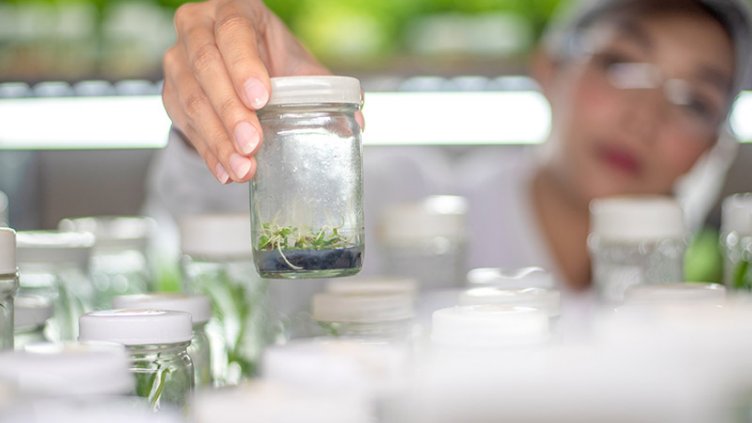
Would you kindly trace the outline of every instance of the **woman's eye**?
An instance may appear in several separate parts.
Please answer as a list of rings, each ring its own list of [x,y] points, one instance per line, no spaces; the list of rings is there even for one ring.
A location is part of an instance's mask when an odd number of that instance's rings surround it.
[[[692,97],[687,103],[683,105],[684,109],[696,117],[706,121],[714,121],[716,114],[713,107],[706,101],[700,98]]]
[[[603,52],[596,56],[596,61],[602,68],[607,70],[612,68],[613,66],[623,64],[637,62],[626,55],[621,53],[613,52]]]

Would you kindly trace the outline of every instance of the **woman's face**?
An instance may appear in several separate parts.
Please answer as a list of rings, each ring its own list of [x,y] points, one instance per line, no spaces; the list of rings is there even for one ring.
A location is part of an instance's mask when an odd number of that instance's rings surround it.
[[[714,19],[698,14],[665,14],[639,20],[615,17],[590,28],[586,37],[592,41],[587,53],[557,65],[544,89],[552,107],[553,117],[551,143],[552,153],[549,165],[555,176],[575,195],[586,201],[603,196],[626,194],[669,194],[678,178],[689,171],[698,158],[716,142],[719,128],[725,118],[734,67],[734,55],[731,42],[721,26]]]

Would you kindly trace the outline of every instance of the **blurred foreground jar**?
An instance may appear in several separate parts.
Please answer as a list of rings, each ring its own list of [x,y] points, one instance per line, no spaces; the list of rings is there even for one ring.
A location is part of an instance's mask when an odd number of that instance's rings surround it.
[[[724,258],[724,284],[730,289],[752,290],[752,275],[750,271],[750,263],[752,259],[752,194],[746,193],[729,196],[724,200],[722,208],[721,241]]]
[[[114,297],[112,306],[118,309],[145,309],[178,311],[185,312],[191,315],[193,327],[193,336],[188,351],[194,367],[196,387],[212,385],[211,354],[209,341],[206,331],[206,326],[212,314],[211,307],[208,297],[201,295],[193,295],[174,293],[153,293],[151,294],[138,294]]]
[[[361,129],[354,116],[362,101],[359,81],[350,77],[321,76],[271,78],[272,94],[267,106],[257,113],[264,133],[264,141],[256,157],[258,165],[255,177],[251,182],[252,240],[254,258],[259,274],[265,278],[301,279],[352,275],[360,270],[363,258],[364,234],[362,195],[362,160]]]
[[[675,282],[683,280],[683,260],[686,247],[686,231],[681,208],[675,200],[670,197],[619,197],[593,200],[590,207],[591,227],[588,243],[592,261],[594,284],[601,298],[608,302],[617,303],[623,301],[626,290],[635,285],[641,284]]]
[[[257,274],[251,255],[250,238],[250,220],[248,214],[187,215],[180,222],[183,288],[186,292],[204,295],[210,299],[213,315],[206,327],[211,345],[212,369],[214,383],[218,385],[237,384],[241,379],[253,376],[262,350],[271,338],[271,328],[266,307],[267,285]]]
[[[14,341],[14,296],[18,287],[18,277],[16,261],[16,232],[9,228],[0,228],[0,350],[6,350],[13,349]]]
[[[39,296],[24,295],[20,295],[15,298],[14,323],[14,331],[15,349],[22,349],[29,344],[49,341],[45,332],[47,321],[53,316],[53,307],[51,301],[47,298]]]
[[[188,313],[173,311],[147,310],[106,310],[92,312],[80,317],[80,340],[85,341],[99,341],[112,342],[125,345],[129,355],[130,371],[136,378],[136,395],[147,399],[150,406],[156,411],[164,406],[173,407],[184,407],[194,386],[194,374],[193,365],[187,351],[192,338],[191,317]]]
[[[54,314],[50,321],[47,333],[52,341],[69,341],[77,339],[79,317],[93,308],[94,294],[88,271],[91,253],[94,243],[94,237],[89,234],[70,232],[46,231],[18,232],[18,259],[20,279],[20,289],[18,293],[43,296],[51,300],[53,304]]]

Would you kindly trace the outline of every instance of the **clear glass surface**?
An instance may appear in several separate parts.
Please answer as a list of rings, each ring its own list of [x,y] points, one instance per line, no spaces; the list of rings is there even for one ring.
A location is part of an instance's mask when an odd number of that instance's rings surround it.
[[[147,399],[151,408],[156,411],[165,406],[184,408],[189,398],[189,393],[194,389],[194,368],[187,350],[189,342],[174,344],[127,346],[130,356],[130,369],[136,380],[136,396]]]
[[[724,283],[728,289],[752,291],[752,274],[750,274],[750,262],[752,259],[752,236],[746,235],[742,235],[736,232],[731,232],[722,234],[721,239],[724,257]]]
[[[206,323],[194,325],[192,341],[187,350],[194,366],[195,376],[195,386],[198,387],[212,386],[211,357],[211,348],[209,339],[206,332]]]
[[[0,274],[0,351],[5,350],[12,350],[14,346],[14,296],[18,287],[18,280],[16,274]]]
[[[419,244],[398,246],[381,246],[383,261],[383,271],[385,275],[392,276],[415,278],[419,283],[422,290],[454,288],[452,287],[464,286],[466,266],[466,249],[464,243],[451,241],[445,238],[436,238]]]

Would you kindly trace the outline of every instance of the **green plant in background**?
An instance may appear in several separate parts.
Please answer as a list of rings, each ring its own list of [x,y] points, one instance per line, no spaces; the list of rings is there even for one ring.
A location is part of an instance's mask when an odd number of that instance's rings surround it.
[[[723,258],[720,245],[718,241],[719,237],[718,231],[713,229],[705,229],[698,232],[691,240],[685,254],[684,265],[685,280],[689,282],[708,282],[723,283]]]
[[[733,279],[732,277],[733,284],[733,288],[739,290],[752,290],[752,281],[750,277],[750,262],[746,259],[742,259],[737,265],[734,270]]]

